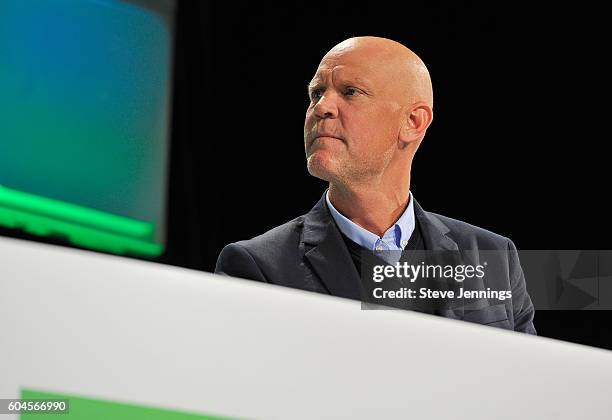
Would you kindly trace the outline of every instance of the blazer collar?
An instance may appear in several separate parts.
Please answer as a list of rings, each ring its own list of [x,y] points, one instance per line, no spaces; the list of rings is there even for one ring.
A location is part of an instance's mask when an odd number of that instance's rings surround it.
[[[324,193],[321,198],[304,219],[303,243],[313,247],[309,249],[305,246],[305,257],[310,263],[316,273],[332,295],[356,299],[360,299],[360,279],[349,252],[327,206]],[[458,250],[457,243],[448,236],[450,230],[435,214],[424,211],[412,195],[414,202],[415,217],[422,230],[425,245],[427,250]]]
[[[436,214],[424,211],[417,201],[414,199],[415,217],[422,230],[426,249],[429,250],[441,250],[458,251],[458,244],[448,235],[450,231],[447,225],[443,223],[441,219]]]
[[[359,275],[339,230],[334,221],[327,206],[324,193],[320,200],[306,216],[304,221],[303,240],[306,249],[305,257],[310,263],[313,269],[332,295],[355,299],[361,299],[360,293],[361,289]],[[308,250],[308,245],[313,247]]]

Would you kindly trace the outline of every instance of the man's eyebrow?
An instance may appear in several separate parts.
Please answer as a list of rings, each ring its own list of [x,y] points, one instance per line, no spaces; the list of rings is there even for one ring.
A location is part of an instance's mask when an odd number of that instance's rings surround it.
[[[366,79],[356,76],[356,77],[348,79],[346,84],[354,84],[358,86],[358,87],[362,87],[369,91],[370,89],[371,91],[371,86],[370,82]]]
[[[307,84],[307,89],[309,92],[315,90],[315,89],[320,87],[323,86],[322,82],[319,80],[313,80]]]
[[[343,86],[355,86],[363,89],[367,93],[372,93],[371,86],[368,80],[357,76],[355,77],[348,77],[341,81]],[[308,83],[307,88],[308,92],[312,92],[317,89],[323,88],[325,85],[324,81],[318,79],[314,79]]]

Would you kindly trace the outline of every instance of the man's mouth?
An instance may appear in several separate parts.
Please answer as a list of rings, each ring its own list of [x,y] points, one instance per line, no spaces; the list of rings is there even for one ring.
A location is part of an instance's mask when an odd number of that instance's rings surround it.
[[[313,141],[319,138],[331,138],[343,141],[344,140],[340,137],[329,133],[318,133],[314,136]]]

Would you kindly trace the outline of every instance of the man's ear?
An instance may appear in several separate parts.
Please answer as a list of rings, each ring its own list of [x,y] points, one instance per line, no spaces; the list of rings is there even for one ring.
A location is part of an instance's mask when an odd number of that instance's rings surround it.
[[[431,106],[425,102],[418,102],[406,109],[402,121],[402,126],[400,130],[399,137],[400,148],[402,149],[415,142],[419,143],[424,136],[426,131],[433,119],[433,111]]]

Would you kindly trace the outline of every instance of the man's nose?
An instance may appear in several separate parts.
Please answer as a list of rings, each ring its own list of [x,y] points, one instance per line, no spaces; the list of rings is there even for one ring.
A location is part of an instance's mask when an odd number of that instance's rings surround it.
[[[314,112],[317,118],[322,119],[337,118],[338,114],[338,110],[337,105],[332,95],[327,94],[321,97],[314,107]]]

